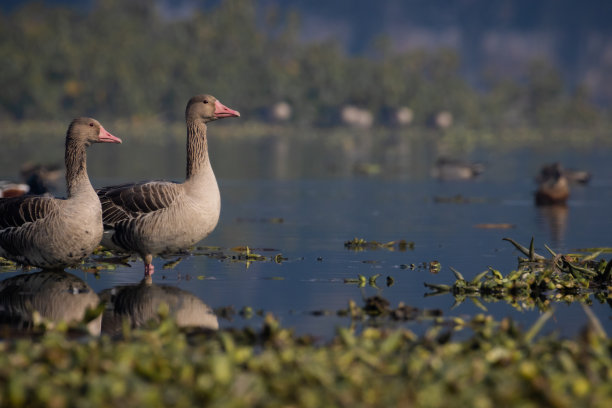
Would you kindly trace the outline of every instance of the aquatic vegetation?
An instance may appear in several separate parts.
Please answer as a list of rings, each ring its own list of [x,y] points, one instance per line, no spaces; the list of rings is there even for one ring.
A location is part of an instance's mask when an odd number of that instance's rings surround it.
[[[536,307],[546,311],[552,302],[559,301],[569,302],[578,301],[590,304],[592,294],[600,301],[610,300],[612,280],[612,262],[597,258],[603,252],[599,251],[589,254],[557,254],[545,245],[552,257],[548,258],[535,252],[532,238],[529,249],[508,238],[503,238],[528,257],[519,257],[518,269],[510,272],[504,276],[501,272],[491,267],[468,281],[460,272],[451,267],[456,279],[453,285],[424,283],[427,287],[433,290],[433,294],[452,293],[458,305],[468,297],[481,308],[486,309],[479,299],[489,302],[503,300],[520,309],[530,309]]]
[[[344,243],[345,248],[356,251],[384,249],[392,251],[396,250],[396,249],[400,251],[413,250],[415,244],[411,241],[409,242],[403,239],[398,241],[391,241],[384,243],[379,242],[375,241],[366,241],[365,239],[356,237],[351,240]]]
[[[322,345],[310,336],[297,336],[268,314],[259,328],[223,330],[218,332],[181,330],[169,319],[163,319],[155,329],[124,329],[122,338],[113,341],[107,336],[73,341],[61,331],[49,331],[37,340],[21,339],[0,342],[0,406],[178,406],[284,406],[307,407],[336,406],[412,406],[416,407],[493,406],[609,406],[612,402],[612,341],[590,327],[575,339],[560,339],[554,336],[537,336],[546,316],[524,332],[511,320],[496,321],[486,315],[478,315],[470,320],[458,319],[454,326],[434,325],[420,337],[405,329],[367,328],[360,332],[341,327],[332,341]],[[386,310],[384,302],[373,300],[366,305],[371,314]],[[457,330],[467,333],[464,340],[452,339]]]

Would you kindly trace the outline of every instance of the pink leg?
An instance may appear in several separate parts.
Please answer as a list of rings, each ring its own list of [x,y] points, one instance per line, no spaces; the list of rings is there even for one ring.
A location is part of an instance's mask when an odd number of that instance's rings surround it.
[[[144,257],[145,269],[145,277],[148,277],[154,274],[154,266],[152,263],[152,259],[153,259],[152,255],[149,254]]]

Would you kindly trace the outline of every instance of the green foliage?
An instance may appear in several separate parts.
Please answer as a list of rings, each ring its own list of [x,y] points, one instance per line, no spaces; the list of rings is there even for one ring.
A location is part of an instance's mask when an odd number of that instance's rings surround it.
[[[536,336],[550,314],[546,315],[525,333],[509,320],[496,321],[481,314],[468,321],[457,317],[450,323],[435,324],[420,337],[408,330],[366,328],[359,334],[343,327],[329,344],[316,345],[310,337],[297,337],[271,316],[266,316],[261,329],[225,330],[215,333],[184,333],[167,317],[153,330],[125,328],[122,339],[112,340],[106,337],[71,340],[65,333],[50,331],[37,340],[21,339],[0,342],[0,406],[67,406],[174,406],[179,407],[202,406],[283,406],[306,407],[337,406],[350,407],[399,406],[427,407],[500,406],[609,406],[612,401],[612,364],[610,340],[593,329],[574,339],[559,339],[553,336]],[[451,339],[455,331],[472,332],[459,341]],[[365,305],[368,312],[375,313],[375,305]]]
[[[173,120],[180,119],[185,101],[195,93],[208,92],[237,107],[245,117],[265,118],[266,110],[275,102],[286,101],[293,105],[294,122],[323,125],[337,124],[339,110],[345,103],[367,108],[380,120],[386,110],[407,106],[414,111],[415,124],[428,124],[439,111],[450,111],[455,123],[475,127],[538,126],[591,126],[602,121],[602,113],[590,103],[584,88],[578,87],[572,96],[566,92],[558,70],[543,62],[534,62],[521,84],[496,78],[485,93],[475,91],[460,75],[460,57],[452,50],[392,52],[387,38],[376,38],[368,55],[347,56],[335,42],[305,43],[298,38],[299,16],[294,13],[280,14],[278,9],[256,10],[257,3],[246,0],[224,1],[215,6],[201,6],[185,17],[173,18],[165,15],[153,0],[98,0],[88,12],[31,2],[0,17],[0,101],[0,119],[46,119],[87,114],[101,118],[134,118],[156,115]]]
[[[456,305],[469,298],[481,308],[486,310],[480,299],[488,302],[505,301],[520,310],[535,308],[542,310],[549,310],[553,302],[563,302],[570,303],[576,301],[589,304],[593,301],[592,297],[601,302],[610,300],[612,260],[597,259],[606,248],[587,255],[579,254],[556,254],[545,245],[551,255],[550,259],[535,253],[533,238],[528,249],[509,238],[503,238],[528,258],[519,257],[519,266],[517,270],[511,271],[505,276],[498,270],[491,268],[478,274],[468,282],[461,273],[451,267],[456,279],[453,285],[424,283],[432,291],[431,295],[450,293],[454,296]]]

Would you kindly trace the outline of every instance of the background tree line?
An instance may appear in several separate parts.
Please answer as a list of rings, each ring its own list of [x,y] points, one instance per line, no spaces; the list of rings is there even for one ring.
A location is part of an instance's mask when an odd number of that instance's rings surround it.
[[[386,38],[377,38],[363,54],[349,55],[335,42],[305,43],[298,38],[300,17],[297,13],[281,13],[278,9],[256,10],[256,3],[246,0],[224,1],[213,7],[197,10],[182,18],[170,18],[164,15],[153,0],[124,1],[100,0],[89,10],[78,10],[32,2],[0,16],[0,120],[48,119],[85,114],[103,118],[130,118],[157,115],[169,120],[180,119],[187,99],[195,93],[209,92],[240,111],[245,117],[266,120],[268,110],[275,102],[286,101],[293,107],[292,121],[299,124],[334,125],[341,107],[349,104],[368,109],[380,120],[388,111],[404,106],[413,109],[415,124],[427,124],[438,111],[450,111],[456,123],[474,127],[519,126],[569,126],[583,127],[608,123],[609,113],[592,104],[584,88],[566,89],[557,68],[544,61],[534,61],[522,81],[511,81],[491,75],[486,91],[474,89],[463,79],[459,70],[460,56],[452,50],[421,50],[398,53],[392,52]]]

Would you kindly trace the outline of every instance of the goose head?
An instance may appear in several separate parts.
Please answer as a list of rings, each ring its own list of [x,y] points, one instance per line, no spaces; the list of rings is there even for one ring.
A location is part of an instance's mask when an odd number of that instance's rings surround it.
[[[201,120],[205,123],[219,119],[230,117],[239,117],[240,113],[237,111],[229,108],[224,105],[212,95],[196,95],[189,100],[186,109],[186,120]]]
[[[67,136],[67,140],[71,140],[82,143],[87,146],[91,145],[93,143],[122,143],[121,139],[117,138],[107,131],[104,128],[98,121],[92,118],[82,117],[73,120],[68,129]]]

